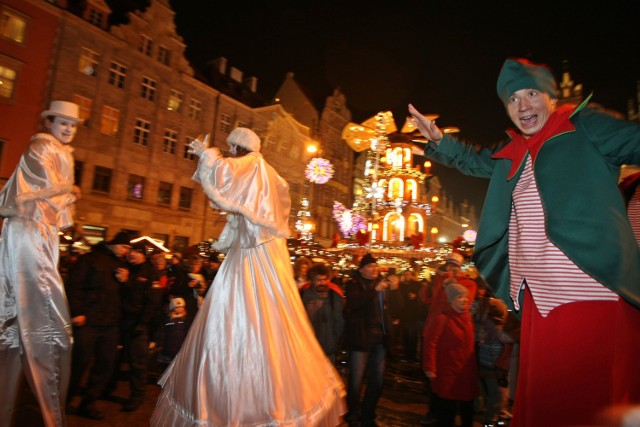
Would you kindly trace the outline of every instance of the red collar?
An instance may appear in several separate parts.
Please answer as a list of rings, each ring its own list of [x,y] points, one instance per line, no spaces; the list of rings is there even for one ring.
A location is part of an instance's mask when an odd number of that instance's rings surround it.
[[[557,109],[549,118],[542,129],[537,133],[529,138],[526,138],[520,133],[514,129],[506,130],[511,138],[511,142],[491,156],[497,159],[503,158],[512,160],[511,168],[507,179],[513,178],[524,160],[528,151],[531,155],[533,163],[534,162],[541,147],[550,138],[559,134],[575,130],[574,126],[569,120],[576,107],[575,105],[565,104]]]

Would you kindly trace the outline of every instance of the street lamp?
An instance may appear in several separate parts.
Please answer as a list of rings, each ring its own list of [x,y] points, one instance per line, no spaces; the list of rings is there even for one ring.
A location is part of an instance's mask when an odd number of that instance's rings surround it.
[[[434,244],[436,243],[436,238],[438,234],[439,231],[437,227],[432,227],[430,231],[431,231],[431,243]]]

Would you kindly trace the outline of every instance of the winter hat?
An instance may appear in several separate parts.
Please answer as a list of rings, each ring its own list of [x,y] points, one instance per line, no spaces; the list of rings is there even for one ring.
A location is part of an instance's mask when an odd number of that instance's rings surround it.
[[[369,264],[376,263],[377,263],[377,259],[373,257],[374,256],[369,253],[368,253],[364,255],[360,261],[358,269],[359,268],[360,269]]]
[[[487,312],[488,317],[493,320],[496,324],[500,325],[505,323],[507,314],[507,308],[505,303],[501,299],[493,298],[489,300]]]
[[[239,127],[231,131],[228,136],[226,141],[228,145],[233,145],[240,146],[250,151],[255,152],[259,152],[261,147],[260,139],[258,135],[253,131],[247,128]]]
[[[79,106],[75,103],[64,101],[52,101],[49,109],[42,112],[41,115],[42,118],[46,118],[52,116],[56,117],[60,117],[67,120],[71,120],[77,122],[83,122],[79,115]]]
[[[120,231],[110,240],[105,242],[106,244],[111,245],[130,245],[130,243],[131,237],[129,233],[125,231]]]
[[[456,252],[452,252],[448,257],[446,262],[450,264],[453,264],[459,267],[461,266],[464,261],[464,258],[460,253]]]
[[[448,303],[453,302],[459,296],[468,294],[468,290],[464,286],[457,283],[453,283],[445,287],[445,291],[447,298]]]
[[[171,312],[172,311],[176,308],[179,307],[185,307],[186,305],[185,301],[183,298],[177,297],[170,300],[169,308]]]
[[[131,246],[131,250],[137,251],[145,255],[147,254],[147,250],[148,248],[146,244],[142,241],[138,241],[138,242],[132,244]]]
[[[555,79],[548,67],[542,64],[537,64],[521,58],[512,58],[505,61],[500,72],[497,83],[497,92],[498,96],[506,106],[511,95],[515,92],[522,89],[535,89],[547,94],[553,99],[557,99],[557,84]]]

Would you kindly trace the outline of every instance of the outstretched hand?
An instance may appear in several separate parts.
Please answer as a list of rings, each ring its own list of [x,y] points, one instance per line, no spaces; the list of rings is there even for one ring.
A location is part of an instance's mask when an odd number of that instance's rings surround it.
[[[443,136],[443,132],[436,126],[435,122],[428,119],[422,114],[411,104],[409,104],[408,109],[415,122],[415,123],[422,135],[430,141],[437,143],[439,143]]]
[[[189,143],[189,148],[188,153],[197,155],[197,156],[201,157],[204,152],[209,146],[209,134],[203,135],[201,134],[194,140]]]

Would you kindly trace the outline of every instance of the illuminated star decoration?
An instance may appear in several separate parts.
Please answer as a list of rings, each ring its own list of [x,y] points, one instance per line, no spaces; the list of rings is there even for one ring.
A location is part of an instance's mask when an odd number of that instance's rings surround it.
[[[361,230],[366,232],[367,227],[366,220],[362,215],[355,213],[351,210],[346,208],[342,203],[335,201],[333,207],[332,216],[337,222],[340,230],[344,236],[352,235]]]
[[[370,187],[364,187],[365,195],[367,199],[371,199],[382,200],[384,197],[385,189],[383,186],[379,186],[377,182],[373,182]]]
[[[305,175],[308,180],[313,183],[320,184],[324,184],[330,180],[333,177],[334,171],[333,165],[327,160],[323,158],[313,158],[307,165],[305,171]]]

